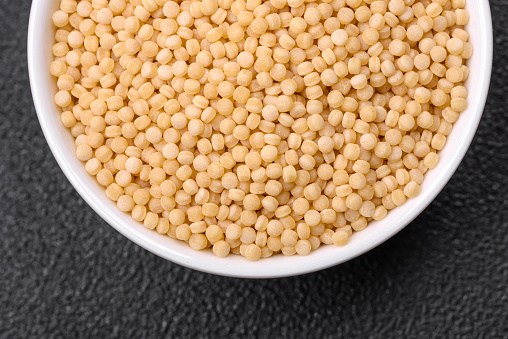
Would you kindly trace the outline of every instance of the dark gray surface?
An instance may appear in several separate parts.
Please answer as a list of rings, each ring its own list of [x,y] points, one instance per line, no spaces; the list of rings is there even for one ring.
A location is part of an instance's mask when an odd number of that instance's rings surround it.
[[[25,44],[30,0],[0,1],[0,338],[66,338],[245,337],[309,338],[313,337],[426,338],[496,338],[508,336],[508,141],[508,23],[508,0],[492,0],[495,32],[495,51],[494,72],[488,104],[477,135],[464,161],[448,185],[430,207],[401,233],[371,252],[340,266],[305,276],[274,280],[243,280],[220,277],[193,271],[168,262],[138,247],[111,228],[88,207],[67,181],[50,152],[37,121],[28,84]]]

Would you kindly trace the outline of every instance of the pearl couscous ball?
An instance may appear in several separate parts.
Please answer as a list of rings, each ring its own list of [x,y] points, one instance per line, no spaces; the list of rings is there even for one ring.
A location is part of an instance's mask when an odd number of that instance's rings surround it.
[[[425,173],[436,166],[454,122],[467,107],[467,91],[463,84],[470,74],[466,62],[474,51],[464,28],[469,19],[464,0],[183,0],[61,0],[60,8],[52,17],[56,30],[50,73],[55,77],[58,88],[54,100],[62,109],[61,120],[75,138],[76,155],[121,210],[156,232],[188,243],[195,251],[209,248],[220,258],[234,252],[254,261],[274,255],[307,255],[323,244],[345,246],[353,233],[365,229],[370,221],[384,219],[389,211],[418,196]]]

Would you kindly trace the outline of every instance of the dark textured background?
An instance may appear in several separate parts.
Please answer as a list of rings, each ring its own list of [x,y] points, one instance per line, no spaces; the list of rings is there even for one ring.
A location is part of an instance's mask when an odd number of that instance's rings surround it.
[[[499,338],[508,336],[508,110],[508,0],[491,0],[495,34],[494,72],[488,103],[476,137],[462,164],[448,185],[430,207],[408,227],[389,241],[361,257],[334,268],[304,276],[274,280],[244,280],[220,277],[190,270],[168,262],[142,249],[119,234],[92,211],[73,189],[62,173],[49,150],[37,121],[29,89],[25,48],[30,0],[0,0],[0,334],[0,338],[141,338],[262,337],[309,338],[313,337],[426,338]]]

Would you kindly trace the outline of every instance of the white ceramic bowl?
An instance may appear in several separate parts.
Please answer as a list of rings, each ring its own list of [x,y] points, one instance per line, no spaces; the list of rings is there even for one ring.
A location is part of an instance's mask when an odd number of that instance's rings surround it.
[[[467,28],[474,48],[474,54],[468,65],[471,70],[467,85],[469,92],[469,108],[462,114],[456,123],[444,149],[440,154],[441,160],[438,166],[426,174],[421,193],[417,198],[410,200],[404,205],[390,212],[384,220],[370,223],[366,229],[353,235],[348,245],[344,247],[324,246],[307,256],[297,256],[287,257],[278,255],[252,263],[239,255],[230,255],[225,258],[218,258],[208,250],[197,252],[189,248],[187,244],[158,234],[154,231],[146,229],[128,215],[119,211],[114,203],[105,196],[103,188],[85,171],[84,166],[75,156],[73,139],[68,130],[61,124],[59,109],[55,106],[53,99],[56,89],[55,80],[50,75],[48,69],[52,59],[51,49],[54,39],[54,30],[51,20],[51,14],[58,8],[59,0],[33,0],[28,35],[28,61],[32,93],[39,120],[46,138],[55,157],[63,171],[71,183],[90,206],[105,220],[118,231],[142,247],[166,259],[193,269],[226,276],[257,278],[270,278],[297,275],[324,269],[339,264],[363,254],[396,234],[420,214],[433,200],[449,180],[464,156],[472,140],[483,112],[490,80],[493,50],[492,24],[488,0],[468,0],[467,5],[470,15],[470,22]]]

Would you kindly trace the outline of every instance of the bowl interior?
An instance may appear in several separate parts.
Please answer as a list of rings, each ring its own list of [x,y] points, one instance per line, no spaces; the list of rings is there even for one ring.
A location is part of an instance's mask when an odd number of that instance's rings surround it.
[[[50,76],[48,69],[52,59],[51,47],[54,39],[54,29],[51,22],[52,12],[58,8],[59,0],[33,0],[28,39],[28,60],[32,93],[42,129],[53,153],[60,166],[71,183],[92,208],[114,228],[139,245],[162,257],[182,265],[198,270],[227,276],[261,278],[290,276],[320,270],[349,260],[369,250],[383,242],[401,230],[425,209],[445,185],[460,163],[473,137],[481,117],[487,95],[490,78],[492,61],[492,29],[489,5],[487,0],[467,0],[467,8],[470,13],[470,22],[467,28],[474,48],[474,54],[468,65],[472,71],[466,85],[469,91],[469,108],[461,114],[450,135],[444,150],[440,152],[441,160],[438,166],[426,174],[421,193],[417,198],[410,200],[404,205],[391,211],[385,219],[379,222],[371,222],[366,229],[353,235],[348,245],[344,247],[324,246],[305,257],[299,256],[286,257],[278,255],[252,263],[241,256],[231,255],[225,258],[217,258],[209,250],[197,252],[189,248],[187,244],[156,233],[143,227],[128,215],[119,211],[114,203],[105,196],[104,190],[85,170],[83,164],[75,158],[73,139],[68,130],[61,124],[59,110],[52,101],[56,90],[55,80]]]

